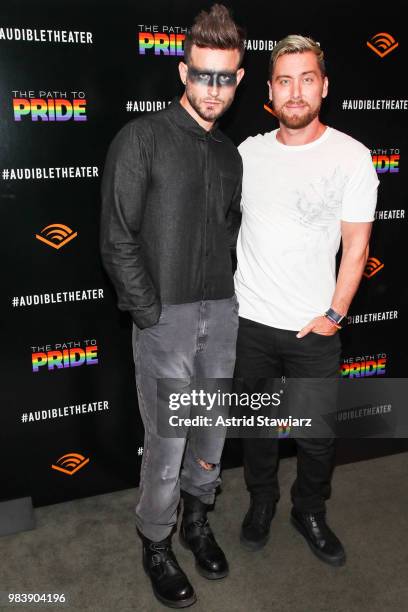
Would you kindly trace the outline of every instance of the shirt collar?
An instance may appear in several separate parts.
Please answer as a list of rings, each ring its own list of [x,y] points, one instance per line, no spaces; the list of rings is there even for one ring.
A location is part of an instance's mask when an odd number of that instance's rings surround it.
[[[218,128],[218,123],[215,123],[209,132],[203,128],[188,112],[180,103],[180,98],[176,97],[171,101],[171,103],[168,108],[174,121],[178,126],[203,139],[210,137],[217,141],[221,140]]]

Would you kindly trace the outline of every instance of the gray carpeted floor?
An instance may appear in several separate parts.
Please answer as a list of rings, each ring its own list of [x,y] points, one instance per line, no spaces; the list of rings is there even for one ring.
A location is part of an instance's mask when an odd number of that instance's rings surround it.
[[[219,581],[207,581],[196,573],[192,557],[174,538],[174,546],[179,560],[195,587],[199,601],[190,609],[196,612],[216,612],[227,610],[234,612],[361,612],[404,612],[408,610],[408,453],[337,467],[333,482],[333,494],[328,506],[328,522],[344,543],[348,556],[347,564],[340,568],[329,567],[314,557],[301,537],[289,523],[289,489],[297,467],[294,458],[282,460],[280,468],[281,497],[269,544],[261,552],[251,553],[240,548],[238,537],[241,521],[248,504],[241,468],[225,471],[223,475],[223,492],[218,496],[216,510],[210,514],[211,524],[230,561],[230,577]],[[166,609],[153,598],[148,580],[141,567],[141,546],[134,529],[133,508],[136,489],[36,509],[37,530],[0,538],[0,591],[65,593],[69,601],[62,607],[17,606],[21,610],[88,610],[116,612],[135,611],[153,612]]]

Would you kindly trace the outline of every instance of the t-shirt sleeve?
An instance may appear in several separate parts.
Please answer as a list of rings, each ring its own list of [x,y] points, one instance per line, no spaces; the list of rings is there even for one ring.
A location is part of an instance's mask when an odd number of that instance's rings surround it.
[[[369,222],[374,220],[374,216],[377,200],[377,192],[379,181],[373,165],[370,152],[367,149],[350,178],[345,187],[341,211],[341,220],[351,222]]]

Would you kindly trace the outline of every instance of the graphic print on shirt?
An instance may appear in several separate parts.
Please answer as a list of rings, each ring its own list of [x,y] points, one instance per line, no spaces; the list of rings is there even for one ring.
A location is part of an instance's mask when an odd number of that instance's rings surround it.
[[[329,226],[339,215],[341,207],[345,185],[347,181],[347,177],[343,175],[339,167],[336,167],[331,176],[327,177],[322,176],[314,182],[310,182],[303,190],[297,190],[296,212],[296,220],[304,226],[312,230],[327,231]]]

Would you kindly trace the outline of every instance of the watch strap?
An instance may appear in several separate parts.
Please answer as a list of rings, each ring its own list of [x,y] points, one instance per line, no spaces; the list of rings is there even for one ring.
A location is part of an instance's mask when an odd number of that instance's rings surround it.
[[[334,309],[330,308],[323,314],[331,321],[331,322],[340,328],[341,328],[345,325],[346,319],[345,315],[338,314]]]

